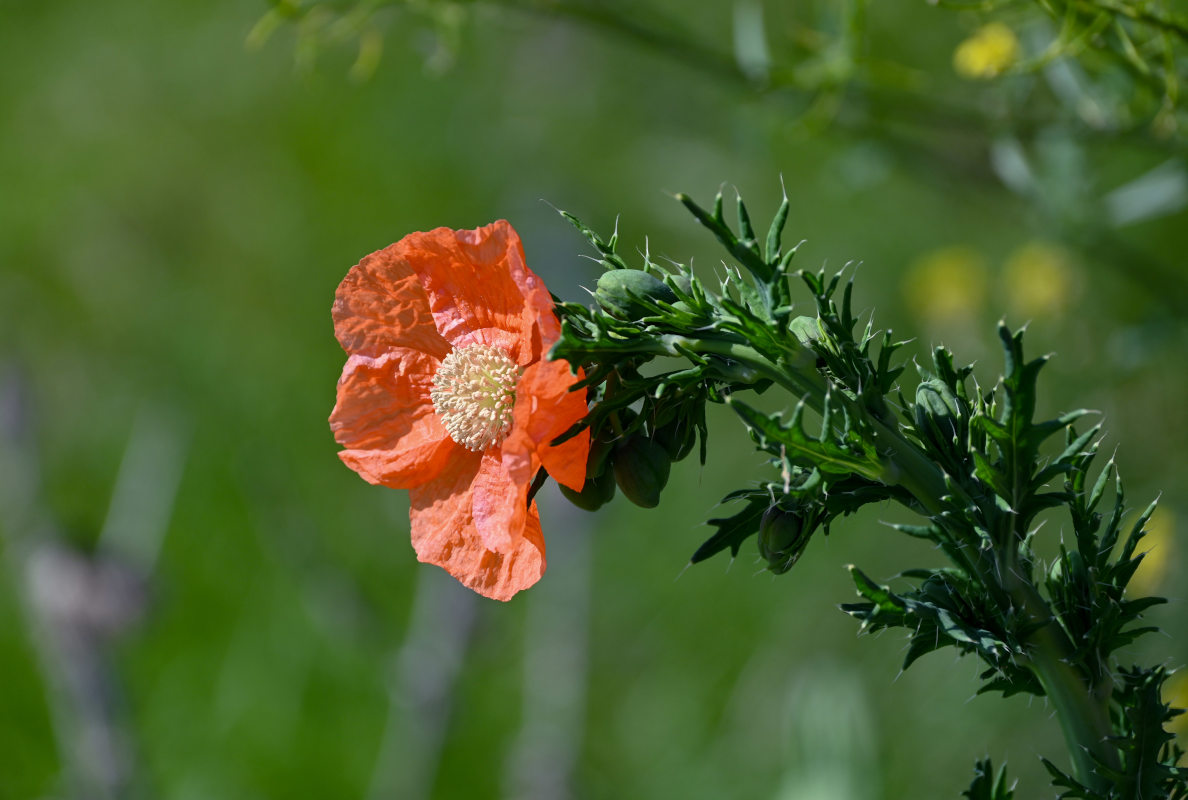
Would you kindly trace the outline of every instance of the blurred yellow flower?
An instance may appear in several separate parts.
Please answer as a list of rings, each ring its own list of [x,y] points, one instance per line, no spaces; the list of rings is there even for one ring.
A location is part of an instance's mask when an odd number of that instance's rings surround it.
[[[965,246],[955,246],[937,250],[924,255],[910,266],[902,281],[907,307],[921,318],[935,322],[950,322],[966,318],[980,310],[985,304],[987,283],[985,259],[977,251]]]
[[[1001,74],[1017,60],[1019,52],[1018,39],[1010,28],[1000,22],[993,22],[981,27],[971,36],[959,44],[953,55],[954,70],[965,79],[991,79]]]
[[[1134,596],[1144,596],[1156,593],[1175,557],[1175,516],[1173,512],[1160,505],[1146,525],[1146,535],[1139,544],[1138,550],[1146,554],[1130,582],[1129,591]]]
[[[1026,319],[1063,313],[1075,295],[1077,281],[1072,259],[1066,250],[1056,245],[1038,241],[1033,241],[1025,244],[1009,256],[1004,268],[1004,278],[1007,302],[1012,312]]]

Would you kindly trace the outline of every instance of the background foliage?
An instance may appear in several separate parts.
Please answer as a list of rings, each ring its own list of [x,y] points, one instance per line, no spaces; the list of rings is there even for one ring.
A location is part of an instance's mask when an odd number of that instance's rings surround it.
[[[351,263],[412,230],[510,219],[525,239],[530,263],[562,298],[581,301],[597,276],[585,243],[542,199],[608,231],[621,213],[622,251],[648,246],[712,274],[717,247],[661,189],[706,196],[733,180],[763,220],[775,209],[782,173],[801,267],[861,260],[856,306],[873,309],[922,361],[936,342],[996,370],[996,319],[1028,327],[1030,351],[1054,350],[1040,412],[1100,408],[1134,507],[1164,492],[1141,577],[1173,600],[1151,614],[1172,636],[1143,642],[1172,668],[1184,663],[1183,552],[1174,535],[1187,510],[1185,199],[1182,33],[1137,22],[1122,26],[1143,69],[1127,56],[1111,4],[800,4],[570,3],[316,5],[62,3],[0,5],[0,546],[0,797],[146,796],[877,797],[954,796],[969,783],[970,754],[984,752],[1030,786],[1043,779],[1036,753],[1059,753],[1060,732],[1041,704],[974,696],[977,666],[935,653],[895,680],[907,642],[894,634],[860,640],[836,604],[854,599],[846,562],[888,574],[936,557],[879,524],[841,520],[783,577],[769,577],[752,548],[684,570],[718,498],[764,468],[730,413],[710,414],[711,464],[679,463],[658,510],[620,503],[586,516],[551,495],[542,499],[551,565],[543,584],[506,607],[476,600],[412,559],[403,494],[369,487],[338,463],[326,422],[342,357],[328,322],[333,290]],[[1143,3],[1174,21],[1178,4]]]

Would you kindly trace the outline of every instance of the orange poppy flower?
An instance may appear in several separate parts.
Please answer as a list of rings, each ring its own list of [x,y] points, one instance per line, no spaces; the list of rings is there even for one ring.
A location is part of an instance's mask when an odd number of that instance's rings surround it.
[[[556,446],[549,443],[586,415],[585,392],[569,390],[582,376],[571,374],[566,362],[546,360],[547,349],[560,337],[560,325],[544,283],[526,266],[521,241],[508,222],[502,220],[476,230],[439,229],[411,235],[366,257],[350,271],[337,289],[333,310],[336,337],[349,355],[337,388],[337,402],[329,420],[344,462],[370,483],[409,490],[412,543],[420,560],[443,567],[465,585],[489,597],[504,601],[538,581],[546,568],[545,549],[536,504],[526,497],[531,483],[541,465],[556,481],[580,491],[584,482],[589,443],[588,430]]]

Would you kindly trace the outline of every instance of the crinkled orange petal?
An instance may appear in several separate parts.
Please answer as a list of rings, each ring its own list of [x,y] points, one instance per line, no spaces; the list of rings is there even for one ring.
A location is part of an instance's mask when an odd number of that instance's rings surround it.
[[[412,348],[442,358],[449,352],[450,346],[437,331],[427,296],[418,276],[408,262],[408,254],[412,249],[407,238],[367,256],[350,270],[337,289],[332,311],[336,336],[344,349],[351,354],[377,356],[394,347]]]
[[[526,483],[531,482],[537,467],[543,465],[549,474],[560,483],[577,491],[584,485],[590,440],[588,428],[556,446],[548,444],[586,416],[587,406],[584,390],[570,391],[571,387],[583,378],[581,371],[576,376],[570,373],[568,364],[562,361],[541,361],[527,367],[518,382],[512,431],[502,445],[503,456],[509,472],[516,480]]]
[[[501,553],[487,547],[475,524],[472,497],[483,456],[466,453],[465,457],[452,460],[446,470],[433,482],[410,490],[412,542],[420,561],[439,565],[466,586],[490,598],[507,601],[518,592],[535,584],[543,574],[546,566],[545,547],[535,502],[525,509],[514,549]]]
[[[427,294],[437,329],[456,348],[479,342],[505,347],[519,365],[526,365],[542,357],[545,348],[559,337],[560,327],[553,310],[553,302],[543,283],[526,265],[521,241],[509,223],[501,220],[476,230],[455,230],[442,228],[405,237],[403,257],[418,275]]]
[[[487,548],[497,552],[512,552],[518,545],[518,541],[522,533],[527,506],[527,492],[530,481],[517,481],[506,468],[499,453],[492,449],[483,454],[480,468],[471,487],[472,495],[471,505],[475,527]]]
[[[462,450],[449,436],[434,410],[429,394],[438,360],[417,351],[399,347],[377,358],[355,355],[348,359],[338,384],[336,404],[330,417],[330,425],[337,441],[346,448],[338,454],[346,464],[371,483],[397,488],[409,488],[429,481],[442,471],[455,451]]]

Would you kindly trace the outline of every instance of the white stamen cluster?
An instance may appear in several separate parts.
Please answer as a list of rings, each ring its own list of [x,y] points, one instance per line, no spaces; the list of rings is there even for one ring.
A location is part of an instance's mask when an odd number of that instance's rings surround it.
[[[516,387],[520,373],[519,368],[503,349],[481,344],[475,344],[455,349],[443,360],[433,378],[433,388],[430,394],[435,409],[452,439],[470,451],[480,452],[503,441],[511,430]]]

